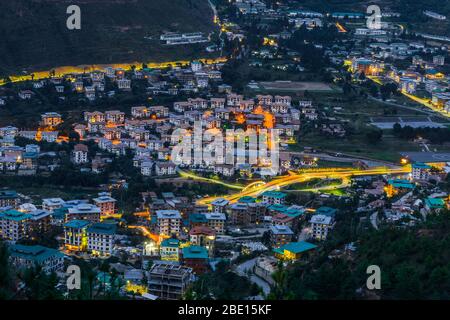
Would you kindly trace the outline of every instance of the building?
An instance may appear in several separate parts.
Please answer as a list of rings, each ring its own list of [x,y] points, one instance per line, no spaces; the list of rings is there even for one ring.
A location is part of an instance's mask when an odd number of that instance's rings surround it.
[[[317,246],[311,243],[305,241],[302,241],[298,242],[291,242],[274,249],[274,253],[277,258],[283,260],[289,260],[294,261],[300,259],[302,255],[303,255],[307,252],[316,248]]]
[[[91,254],[101,256],[108,256],[112,254],[114,247],[117,225],[112,223],[95,223],[87,228],[87,235],[88,245],[87,247]]]
[[[73,220],[64,224],[64,243],[67,250],[72,251],[80,252],[81,251],[86,251],[88,246],[87,229],[91,222],[84,220]]]
[[[62,117],[60,114],[53,112],[47,112],[49,113],[42,114],[41,117],[41,121],[43,126],[48,127],[55,127],[62,123]]]
[[[329,230],[333,227],[334,223],[334,221],[333,217],[325,215],[320,214],[316,214],[311,217],[310,221],[312,233],[312,237],[317,240],[325,240],[328,234]]]
[[[441,55],[436,55],[438,56],[433,56],[433,62],[434,64],[442,66],[445,65],[445,56]]]
[[[75,145],[73,150],[72,153],[72,162],[79,165],[79,164],[83,164],[88,163],[88,151],[89,151],[87,146],[83,144],[78,144],[76,145]]]
[[[180,257],[180,241],[177,239],[173,238],[169,238],[162,241],[160,245],[160,251],[159,249],[160,256],[162,261],[174,261],[178,262]]]
[[[201,246],[206,248],[210,257],[212,257],[214,253],[214,247],[216,236],[216,231],[208,226],[196,226],[198,227],[191,228],[189,232],[189,240],[192,245]]]
[[[425,209],[429,212],[434,212],[432,211],[438,212],[442,210],[446,207],[445,202],[445,200],[441,198],[432,198],[428,197],[424,202],[425,206]]]
[[[282,192],[276,191],[267,191],[262,194],[262,196],[263,202],[271,204],[284,204],[284,200],[287,195],[287,194]]]
[[[5,207],[10,207],[15,208],[19,205],[20,201],[19,197],[16,191],[8,190],[3,190],[1,191],[0,192],[0,208]]]
[[[0,237],[7,240],[16,241],[29,237],[29,221],[32,215],[14,210],[8,210],[0,213]]]
[[[174,234],[179,235],[181,228],[181,220],[182,220],[180,212],[177,210],[156,210],[157,220],[157,224],[158,234],[163,235],[170,236]]]
[[[415,180],[428,180],[428,179],[430,176],[430,171],[432,167],[431,166],[424,163],[421,163],[417,162],[412,165],[412,179]]]
[[[211,228],[215,230],[217,234],[224,234],[225,228],[226,217],[225,213],[218,213],[212,212],[214,213],[207,213],[205,214],[207,221],[207,225]]]
[[[62,271],[64,266],[64,255],[57,250],[37,245],[33,246],[19,245],[13,245],[9,247],[10,259],[12,263],[15,267],[19,269],[24,268],[30,268],[35,266],[36,264],[42,267],[42,270],[47,273]]]
[[[219,198],[211,202],[212,207],[212,211],[218,213],[224,213],[225,211],[225,209],[229,203],[229,201],[223,198]]]
[[[155,262],[152,266],[149,272],[148,287],[148,293],[157,296],[161,299],[166,300],[178,300],[182,299],[189,286],[193,281],[193,271],[191,268],[174,264],[162,262]]]
[[[77,220],[87,220],[91,222],[99,222],[100,220],[101,210],[96,206],[91,204],[85,203],[82,203],[75,205],[72,207],[68,208],[68,212],[66,216],[66,221]]]
[[[270,232],[270,240],[273,247],[279,247],[292,241],[292,238],[294,234],[292,230],[287,226],[276,225],[272,225],[269,230]]]
[[[200,274],[204,273],[208,271],[208,253],[207,249],[201,246],[191,245],[182,249],[182,258],[183,264],[192,269],[196,274]]]
[[[57,209],[62,207],[65,203],[65,202],[63,199],[59,198],[48,198],[42,200],[42,206],[43,210],[46,210],[52,212]]]
[[[99,197],[98,198],[94,198],[93,200],[96,206],[100,208],[101,214],[102,217],[106,216],[113,215],[116,213],[116,204],[117,200],[111,197],[111,194],[107,192],[101,192],[103,193],[99,193]]]

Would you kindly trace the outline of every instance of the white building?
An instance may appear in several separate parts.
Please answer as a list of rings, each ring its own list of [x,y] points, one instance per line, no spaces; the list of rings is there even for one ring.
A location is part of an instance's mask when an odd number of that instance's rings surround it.
[[[181,220],[182,220],[180,212],[177,210],[156,210],[157,219],[157,223],[158,233],[169,236],[173,234],[179,234],[181,227]]]
[[[333,218],[329,216],[319,214],[317,215],[313,215],[310,220],[312,232],[312,237],[317,240],[325,240],[327,236],[329,231],[333,226]]]
[[[88,148],[86,145],[82,144],[78,144],[74,146],[74,148],[72,152],[72,161],[76,164],[81,164],[88,163]]]
[[[93,255],[104,256],[108,256],[112,254],[114,248],[114,244],[116,233],[116,225],[111,223],[96,223],[87,228],[88,249]]]

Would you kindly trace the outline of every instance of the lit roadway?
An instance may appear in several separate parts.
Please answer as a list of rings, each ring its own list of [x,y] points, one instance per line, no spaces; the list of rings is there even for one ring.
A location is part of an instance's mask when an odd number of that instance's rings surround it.
[[[227,195],[218,197],[209,197],[198,200],[198,204],[208,204],[218,198],[223,198],[228,200],[231,202],[235,202],[242,197],[247,196],[256,197],[264,192],[269,191],[278,190],[293,184],[299,183],[314,179],[342,179],[345,183],[350,177],[355,176],[385,175],[402,174],[411,173],[411,168],[409,164],[407,166],[395,168],[379,167],[365,170],[348,168],[340,169],[323,169],[309,170],[299,173],[290,172],[289,175],[277,177],[266,183],[261,183],[255,184],[249,188],[247,187],[240,191],[231,195]]]
[[[400,92],[405,96],[414,101],[424,106],[441,115],[447,118],[449,118],[450,117],[450,113],[445,112],[443,109],[436,108],[430,101],[430,99],[424,99],[408,93],[402,90]],[[383,84],[382,80],[378,77],[372,76],[368,76],[369,79],[380,85],[384,85]]]

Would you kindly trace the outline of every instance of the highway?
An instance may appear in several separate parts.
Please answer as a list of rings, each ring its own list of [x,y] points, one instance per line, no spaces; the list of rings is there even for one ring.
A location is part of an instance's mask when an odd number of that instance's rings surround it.
[[[411,165],[406,165],[406,166],[394,168],[378,167],[365,170],[361,169],[344,168],[342,169],[318,169],[306,170],[300,173],[295,173],[291,171],[289,175],[277,177],[266,183],[261,183],[255,184],[251,187],[247,187],[236,193],[229,195],[210,197],[203,198],[197,201],[198,204],[209,204],[216,199],[223,198],[233,203],[245,196],[256,197],[267,191],[279,190],[293,184],[307,181],[313,179],[342,179],[345,183],[350,177],[355,176],[387,175],[406,174],[411,172]]]

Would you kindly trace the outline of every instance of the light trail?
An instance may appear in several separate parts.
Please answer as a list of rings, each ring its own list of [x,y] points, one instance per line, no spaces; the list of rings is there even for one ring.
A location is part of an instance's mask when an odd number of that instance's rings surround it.
[[[335,22],[337,23],[335,24],[338,29],[339,32],[343,33],[347,33],[347,31],[339,22]]]
[[[237,193],[230,195],[226,195],[218,197],[209,197],[198,200],[198,204],[203,204],[201,205],[209,204],[217,198],[223,198],[231,202],[235,202],[242,197],[247,196],[257,197],[264,192],[268,191],[279,190],[290,185],[314,179],[341,179],[343,180],[348,179],[353,176],[387,175],[398,174],[405,174],[411,172],[411,166],[408,165],[403,167],[395,168],[379,167],[365,170],[357,169],[338,169],[326,171],[310,172],[304,172],[297,174],[293,174],[286,176],[282,176],[277,179],[272,180],[263,185],[248,189],[244,189]]]
[[[131,225],[127,227],[130,229],[137,229],[141,231],[143,235],[152,240],[159,245],[163,240],[169,238],[169,236],[164,235],[160,234],[160,235],[150,232],[148,228],[144,226],[139,226]]]
[[[179,170],[178,171],[178,172],[182,178],[190,178],[196,180],[208,182],[225,186],[232,189],[236,189],[240,190],[244,189],[244,187],[240,185],[228,183],[215,179],[202,177],[185,171]]]
[[[130,70],[132,66],[135,66],[137,71],[142,69],[142,64],[146,64],[148,68],[159,69],[171,66],[186,66],[190,64],[191,60],[178,60],[180,61],[158,62],[132,62],[128,63],[106,64],[79,65],[77,66],[66,66],[56,67],[49,70],[32,72],[28,75],[9,75],[11,82],[20,82],[30,80],[40,80],[50,78],[50,74],[54,72],[54,77],[61,77],[72,74],[80,74],[98,71],[104,71],[106,67],[111,67],[115,69],[119,69]],[[223,63],[227,61],[226,56],[213,59],[201,58],[197,60],[207,65],[219,63]],[[0,86],[6,83],[4,79],[0,79]]]
[[[441,115],[445,117],[450,118],[450,113],[447,112],[434,106],[428,99],[421,98],[414,95],[408,93],[402,90],[400,90],[401,93],[408,98],[416,102]],[[383,85],[384,84],[382,80],[378,77],[372,76],[367,76],[367,79],[368,78],[379,85]]]

